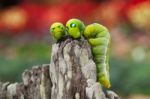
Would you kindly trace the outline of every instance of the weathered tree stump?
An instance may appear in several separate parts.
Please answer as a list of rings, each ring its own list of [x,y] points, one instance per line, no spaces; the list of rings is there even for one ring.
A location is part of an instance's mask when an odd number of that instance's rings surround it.
[[[21,83],[15,83],[11,84],[7,82],[5,83],[0,83],[0,99],[119,99],[119,97],[114,92],[110,91],[107,92],[107,95],[105,95],[100,84],[101,83],[95,82],[97,81],[96,76],[96,66],[93,60],[90,47],[87,41],[83,40],[83,41],[72,40],[70,38],[66,40],[52,45],[51,63],[40,66],[36,66],[31,69],[32,70],[25,70],[25,71],[22,76],[23,82]]]

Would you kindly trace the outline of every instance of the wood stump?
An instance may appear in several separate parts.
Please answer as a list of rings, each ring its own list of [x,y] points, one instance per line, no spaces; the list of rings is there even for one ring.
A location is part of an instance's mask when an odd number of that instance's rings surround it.
[[[69,38],[61,42],[53,44],[52,47],[51,62],[50,64],[46,64],[39,66],[35,66],[30,70],[25,70],[23,74],[22,75],[23,82],[21,83],[14,83],[12,84],[8,82],[4,83],[0,83],[0,99],[119,99],[118,95],[116,94],[112,91],[107,91],[105,95],[104,93],[100,84],[101,83],[95,82],[97,81],[96,74],[96,66],[93,60],[93,59],[90,46],[86,40],[79,40],[81,41],[70,39],[72,38]]]

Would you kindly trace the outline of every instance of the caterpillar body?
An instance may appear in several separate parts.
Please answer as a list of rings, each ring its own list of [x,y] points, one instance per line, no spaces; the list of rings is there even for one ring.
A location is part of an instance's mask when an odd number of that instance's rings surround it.
[[[91,46],[93,57],[96,64],[97,70],[97,78],[98,80],[102,85],[103,86],[107,88],[108,88],[112,85],[110,85],[109,74],[109,51],[110,39],[110,35],[107,29],[103,26],[97,23],[93,23],[93,24],[88,25],[85,29],[83,34],[84,36],[88,41]]]

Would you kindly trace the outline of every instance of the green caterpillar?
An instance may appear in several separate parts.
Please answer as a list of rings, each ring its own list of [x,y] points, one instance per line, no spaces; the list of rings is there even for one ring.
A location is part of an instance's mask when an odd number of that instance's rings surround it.
[[[85,26],[83,23],[84,22],[79,21],[81,20],[75,19],[70,19],[66,24],[67,32],[68,30],[68,35],[69,35],[74,38],[76,39],[81,38],[82,34],[84,30]]]
[[[85,29],[83,34],[84,36],[88,41],[92,48],[91,47],[94,58],[94,60],[97,66],[97,76],[98,80],[102,85],[103,86],[107,88],[108,88],[112,85],[110,85],[109,76],[109,66],[108,61],[109,63],[109,57],[108,52],[109,54],[110,37],[109,31],[103,26],[97,23],[93,23],[93,24],[88,25]]]
[[[51,32],[53,38],[57,41],[61,40],[66,34],[66,32],[65,28],[63,24],[58,22],[56,22],[52,24],[50,28],[50,32]]]

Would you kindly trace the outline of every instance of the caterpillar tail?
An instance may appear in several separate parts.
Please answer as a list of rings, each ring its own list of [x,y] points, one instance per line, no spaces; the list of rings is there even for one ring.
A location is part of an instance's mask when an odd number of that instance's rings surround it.
[[[104,87],[106,88],[110,88],[111,86],[110,81],[109,78],[110,80],[109,76],[109,72],[107,72],[105,64],[101,65],[103,64],[97,64],[97,79],[100,84]]]

